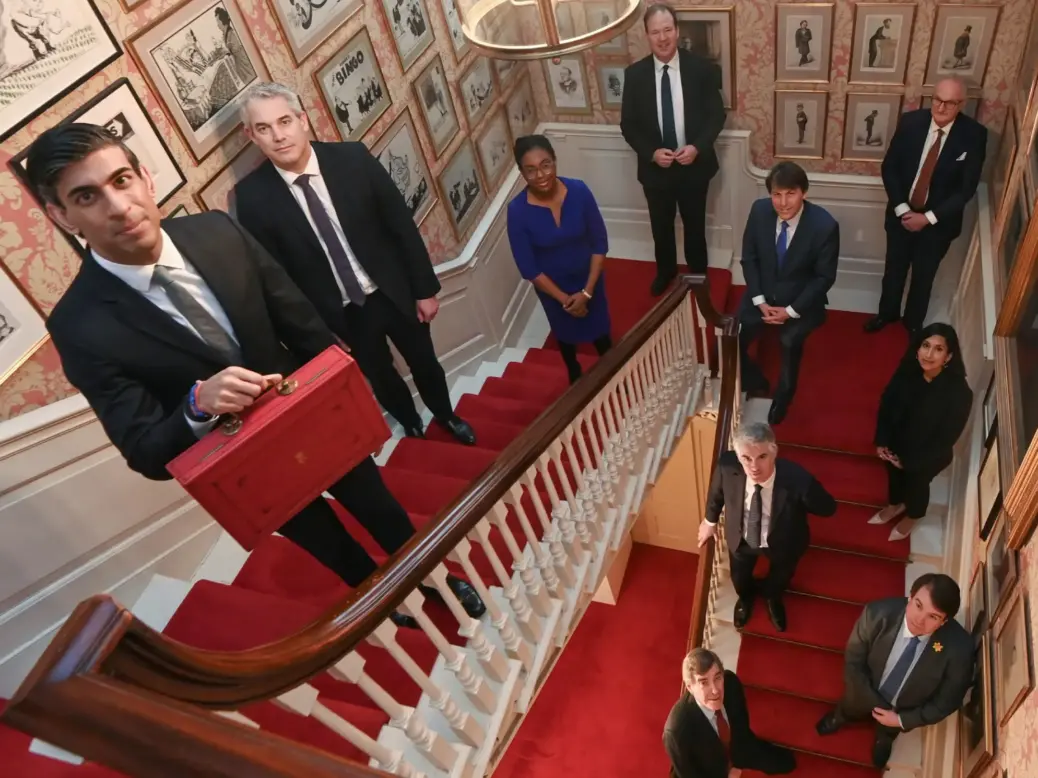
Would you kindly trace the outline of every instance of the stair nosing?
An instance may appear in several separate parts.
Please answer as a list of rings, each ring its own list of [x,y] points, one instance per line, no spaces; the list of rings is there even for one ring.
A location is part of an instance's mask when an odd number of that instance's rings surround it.
[[[744,630],[740,631],[740,635],[763,640],[769,640],[797,646],[812,650],[816,650],[836,654],[845,655],[845,649],[834,649],[801,642],[799,641],[773,635],[767,635],[756,632],[746,632],[744,627]]]

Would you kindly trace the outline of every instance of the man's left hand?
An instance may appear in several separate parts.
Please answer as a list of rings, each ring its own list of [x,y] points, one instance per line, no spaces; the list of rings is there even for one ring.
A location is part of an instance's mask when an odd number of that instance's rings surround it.
[[[900,729],[901,727],[900,721],[895,711],[877,707],[873,709],[872,714],[873,718],[881,725],[889,728]]]
[[[763,320],[766,324],[781,325],[790,318],[789,314],[785,308],[777,306],[770,306],[766,315],[762,316]]]
[[[909,212],[902,215],[901,220],[902,226],[906,229],[912,232],[917,232],[930,225],[929,221],[923,213],[913,212]]]
[[[417,301],[417,313],[419,321],[423,323],[429,323],[434,319],[438,312],[439,308],[439,304],[437,299],[434,297]]]
[[[675,153],[674,160],[681,165],[688,165],[694,162],[698,154],[696,147],[690,145],[686,145],[681,148]]]

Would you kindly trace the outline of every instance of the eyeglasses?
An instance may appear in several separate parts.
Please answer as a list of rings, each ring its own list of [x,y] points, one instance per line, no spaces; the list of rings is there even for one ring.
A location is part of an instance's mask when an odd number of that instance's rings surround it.
[[[943,100],[935,97],[931,98],[933,107],[942,108],[946,107],[951,108],[959,106],[962,102],[962,100]]]

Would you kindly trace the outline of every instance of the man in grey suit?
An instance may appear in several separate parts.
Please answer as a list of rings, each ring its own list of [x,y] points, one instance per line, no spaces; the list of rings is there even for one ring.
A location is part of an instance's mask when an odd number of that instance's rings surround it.
[[[874,765],[881,769],[889,760],[894,740],[900,732],[938,723],[959,709],[973,678],[973,642],[969,634],[954,618],[960,606],[960,589],[948,575],[927,573],[913,583],[910,597],[879,600],[867,605],[855,626],[845,651],[845,690],[837,707],[818,722],[817,731],[822,735],[832,734],[849,721],[875,720],[877,726],[872,756]]]

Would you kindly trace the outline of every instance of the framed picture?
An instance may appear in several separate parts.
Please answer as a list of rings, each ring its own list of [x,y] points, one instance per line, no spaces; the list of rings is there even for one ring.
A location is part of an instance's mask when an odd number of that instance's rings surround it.
[[[249,173],[265,161],[265,157],[257,146],[249,142],[226,163],[194,196],[195,201],[202,210],[221,210],[233,215],[235,214],[233,193],[234,186]]]
[[[600,29],[617,20],[619,15],[617,11],[617,3],[606,0],[589,0],[583,3],[588,29]],[[626,33],[622,33],[595,47],[594,51],[598,54],[608,56],[626,56],[628,52],[628,41]]]
[[[714,63],[720,68],[722,82],[721,87],[725,107],[733,110],[736,91],[734,56],[735,47],[734,40],[733,7],[703,7],[695,9],[683,8],[676,11],[678,31],[678,45]]]
[[[997,410],[997,396],[995,380],[995,376],[993,374],[983,400],[983,438],[985,442],[985,449],[990,448],[992,440],[992,435],[996,432]]]
[[[1015,106],[1017,114],[1021,116],[1026,116],[1028,107],[1038,87],[1038,4],[1032,10],[1028,37],[1025,46],[1022,62],[1017,74],[1015,90]]]
[[[446,23],[453,52],[457,61],[463,60],[471,48],[471,43],[463,34],[460,14],[457,9],[455,0],[440,0]]]
[[[474,127],[489,110],[496,96],[496,88],[492,69],[488,58],[481,56],[474,59],[462,73],[459,79],[459,90],[466,118],[470,128]]]
[[[270,78],[237,4],[228,0],[190,0],[172,8],[147,25],[126,41],[141,71],[167,108],[166,112],[197,162],[202,160],[240,125],[238,106],[241,95],[252,85]]]
[[[584,59],[580,54],[560,57],[558,62],[551,60],[542,60],[552,110],[560,113],[587,114],[592,113]]]
[[[902,95],[849,93],[847,97],[841,157],[846,160],[861,161],[882,161],[900,116]]]
[[[402,69],[405,73],[432,44],[434,38],[429,16],[424,0],[379,0],[386,23],[392,36]]]
[[[905,80],[916,6],[912,4],[870,3],[856,3],[851,61],[849,67],[849,83],[868,84],[904,84]]]
[[[141,5],[142,5],[149,0],[119,0],[119,2],[122,7],[124,11],[128,12]]]
[[[983,82],[994,39],[1001,5],[964,5],[938,4],[933,29],[933,34],[925,77],[925,86],[931,86],[944,77],[958,77],[969,87],[981,87]]]
[[[981,97],[967,97],[961,109],[961,113],[965,114],[971,118],[976,119],[978,114],[981,101]],[[932,95],[923,95],[921,101],[921,108],[930,109],[932,102]]]
[[[475,223],[487,201],[487,197],[483,182],[480,176],[474,150],[470,140],[465,139],[445,165],[438,178],[442,198],[446,204],[449,219],[459,241]]]
[[[1027,227],[1029,215],[1029,205],[1024,184],[1023,177],[1017,177],[1014,185],[1010,187],[1008,195],[1003,205],[1005,212],[1005,217],[999,240],[999,254],[1006,279],[1008,279],[1019,254],[1025,231]]]
[[[986,602],[986,582],[984,565],[983,561],[978,561],[974,569],[969,586],[966,619],[966,628],[975,638],[986,631],[988,624]]]
[[[1008,596],[1017,581],[1019,574],[1017,552],[1008,547],[1009,527],[1005,514],[1001,514],[997,520],[987,544],[985,564],[987,581],[987,610],[991,624],[996,621],[1008,600]]]
[[[441,57],[436,55],[414,81],[413,85],[419,109],[432,143],[435,157],[439,158],[459,131],[460,125],[455,106],[451,96],[449,85],[443,66]]]
[[[996,436],[984,457],[978,477],[978,488],[980,531],[980,537],[986,540],[990,534],[1001,508],[1002,497],[999,467],[999,456],[998,441]]]
[[[976,778],[995,756],[994,728],[992,706],[990,632],[975,638],[974,674],[973,682],[966,696],[958,717],[958,735],[961,778]]]
[[[327,0],[323,3],[299,2],[299,0],[268,0],[274,16],[289,49],[290,54],[297,67],[319,47],[324,41],[354,14],[363,8],[363,0]]]
[[[178,204],[173,210],[168,213],[166,218],[177,218],[188,215],[192,213],[186,204]]]
[[[522,63],[516,60],[510,60],[494,59],[493,62],[495,72],[497,77],[498,85],[502,92],[506,91],[511,84],[518,76],[522,72],[520,67]]]
[[[314,81],[333,119],[342,141],[358,141],[390,106],[392,100],[374,51],[367,28],[361,28],[351,39],[313,74]]]
[[[388,172],[408,205],[416,224],[421,224],[428,215],[436,201],[436,197],[430,172],[423,156],[410,110],[406,107],[371,150],[373,154]]]
[[[16,370],[38,350],[49,337],[46,329],[44,316],[18,284],[4,263],[0,262],[0,384],[7,380]]]
[[[0,36],[0,141],[4,139],[81,85],[94,74],[121,56],[121,49],[93,0],[38,0],[32,3],[10,2],[0,4],[0,28],[7,34]]]
[[[600,98],[604,109],[618,110],[622,105],[622,99],[626,66],[622,64],[607,63],[603,62],[597,65],[597,72],[599,83]]]
[[[776,8],[776,81],[808,83],[829,83],[830,75],[834,5],[830,3],[777,3]]]
[[[1034,675],[1032,661],[1027,600],[1022,592],[1009,609],[995,637],[995,665],[997,673],[997,704],[999,725],[1004,727],[1034,687]]]
[[[504,108],[497,108],[476,138],[476,146],[488,190],[494,191],[513,162],[512,141]]]
[[[506,102],[506,108],[511,136],[515,139],[531,134],[536,129],[537,119],[533,94],[529,76],[521,80],[520,84]]]
[[[775,90],[775,157],[795,159],[821,159],[824,155],[824,142],[826,123],[828,94],[824,92],[804,92],[784,90]]]
[[[1017,152],[1018,140],[1014,111],[1010,107],[1007,114],[998,151],[991,169],[991,204],[994,222],[998,223],[999,215],[1006,192],[1006,185],[1012,171],[1012,164]]]

